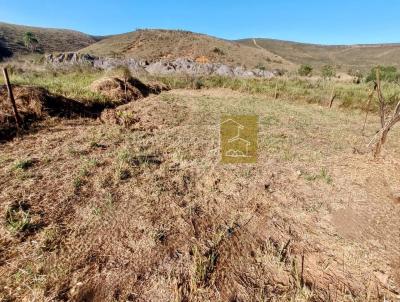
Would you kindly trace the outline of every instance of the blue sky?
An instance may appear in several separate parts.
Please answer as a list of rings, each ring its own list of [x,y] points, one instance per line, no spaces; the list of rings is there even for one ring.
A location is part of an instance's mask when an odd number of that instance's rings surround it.
[[[70,0],[66,1],[46,0],[37,1],[21,0],[0,0],[0,21],[19,24],[47,27],[74,29],[95,35],[103,35],[127,32],[140,28],[154,28],[183,29],[229,39],[236,39],[248,37],[261,37],[324,44],[343,44],[400,42],[400,1],[396,0],[339,0],[325,1],[307,0],[256,1],[252,0],[240,1],[215,0],[191,1],[173,1],[169,0],[157,1],[150,0],[140,1],[118,1]]]

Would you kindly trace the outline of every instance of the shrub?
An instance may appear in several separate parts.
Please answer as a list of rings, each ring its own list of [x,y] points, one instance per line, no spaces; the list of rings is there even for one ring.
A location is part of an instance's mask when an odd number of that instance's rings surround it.
[[[324,65],[322,68],[322,76],[325,78],[330,78],[334,76],[335,76],[336,73],[334,67],[331,65]]]
[[[213,50],[213,52],[219,55],[224,55],[225,54],[223,50],[217,47],[216,46]]]
[[[255,67],[257,69],[262,70],[266,70],[266,68],[262,63],[258,63]]]
[[[359,70],[357,70],[349,69],[348,72],[349,75],[354,77],[353,82],[353,83],[357,84],[361,83],[362,79],[363,79],[363,75],[361,71]]]
[[[8,229],[11,233],[16,234],[24,231],[28,229],[31,225],[31,218],[28,207],[23,201],[22,203],[14,204],[10,206],[7,211],[6,216],[6,225]]]
[[[298,70],[298,74],[301,76],[310,76],[312,73],[313,68],[309,65],[308,64],[304,64],[300,66]]]
[[[376,81],[376,73],[377,69],[379,69],[380,77],[381,80],[389,82],[395,82],[399,80],[400,79],[400,75],[396,67],[392,66],[377,66],[373,68],[372,68],[370,72],[366,78],[366,82]]]
[[[15,170],[26,170],[34,165],[35,161],[32,159],[24,159],[15,162],[12,168],[13,172]]]
[[[27,47],[31,52],[35,51],[39,43],[39,42],[35,35],[31,32],[25,32],[23,36],[23,40],[25,47]]]

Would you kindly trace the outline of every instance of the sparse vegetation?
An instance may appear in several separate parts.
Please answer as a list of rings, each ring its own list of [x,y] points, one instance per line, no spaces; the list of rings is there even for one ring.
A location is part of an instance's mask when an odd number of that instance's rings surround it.
[[[350,203],[357,211],[357,215],[374,215],[373,220],[383,214],[390,225],[398,223],[397,213],[377,201],[387,197],[384,188],[381,194],[359,184],[368,181],[379,181],[382,168],[393,178],[397,173],[388,162],[370,164],[360,155],[353,155],[353,148],[366,145],[359,131],[364,115],[356,111],[327,109],[307,103],[314,96],[316,104],[327,92],[323,84],[306,81],[278,79],[282,96],[275,100],[273,94],[276,80],[244,80],[219,78],[201,78],[206,89],[196,90],[178,89],[132,103],[132,114],[139,114],[144,122],[139,130],[79,118],[44,125],[50,130],[29,134],[28,138],[0,145],[1,154],[11,154],[12,158],[0,161],[2,202],[7,204],[28,190],[30,204],[43,212],[41,218],[50,225],[42,229],[33,228],[33,213],[30,208],[14,214],[11,228],[5,219],[4,225],[12,239],[29,232],[26,242],[34,242],[31,254],[16,253],[2,268],[3,282],[8,288],[17,289],[21,282],[35,286],[35,296],[42,300],[63,294],[69,299],[79,300],[90,289],[103,300],[111,299],[118,288],[121,299],[132,297],[132,286],[121,281],[116,285],[109,280],[127,280],[146,271],[149,277],[141,286],[146,289],[139,297],[145,301],[154,297],[153,285],[162,289],[164,300],[182,299],[203,300],[218,294],[228,299],[234,294],[248,302],[273,298],[277,301],[328,299],[327,290],[337,289],[338,297],[346,297],[361,279],[388,262],[384,253],[365,253],[374,243],[355,235],[351,240],[356,243],[351,254],[345,254],[348,289],[342,293],[343,250],[348,247],[347,233],[336,220],[322,220],[332,229],[331,234],[315,226],[315,217],[343,217],[334,210],[343,207],[343,202]],[[259,116],[259,163],[250,166],[218,165],[218,123],[221,112],[255,114]],[[13,158],[26,159],[41,158],[43,153],[53,160],[45,163],[41,160],[38,165],[40,172],[27,179],[17,179],[9,171],[14,164]],[[365,82],[359,85],[337,84],[338,93],[355,103],[364,96]],[[314,283],[313,278],[326,270],[319,262],[329,262],[332,276],[328,285],[324,280]],[[375,231],[389,234],[375,239],[389,245],[397,232],[380,225]],[[29,288],[24,287],[6,294],[18,300],[34,295]],[[179,87],[192,87],[193,79],[164,78]],[[394,134],[388,148],[389,156],[396,159],[398,136]],[[370,295],[375,298],[391,292],[377,282],[379,290],[371,290]],[[365,133],[373,134],[378,124],[377,118],[375,123],[367,123]],[[8,242],[7,251],[21,248],[20,241]],[[109,278],[90,273],[100,268]],[[320,246],[317,256],[307,248]],[[98,290],[99,286],[111,288],[103,294]],[[62,286],[66,281],[73,285],[65,291]],[[354,170],[369,170],[368,177]],[[167,281],[162,281],[165,271],[171,277]],[[14,266],[23,267],[24,271],[15,272]],[[237,286],[241,281],[255,286]],[[395,88],[392,83],[384,83],[385,87]],[[154,121],[164,121],[154,128]],[[311,262],[312,257],[319,257],[317,262]],[[159,268],[168,261],[161,273]]]
[[[332,182],[332,178],[325,167],[323,167],[318,174],[310,174],[306,173],[304,176],[306,180],[310,181],[314,181],[320,179],[324,181],[328,184],[331,184]]]
[[[35,162],[33,159],[22,159],[15,162],[12,168],[12,170],[26,170],[31,167],[32,167]]]
[[[399,129],[393,126],[400,121],[399,85],[393,80],[394,68],[380,70],[375,79],[355,85],[350,77],[334,78],[335,70],[345,68],[339,64],[325,66],[321,78],[319,64],[294,66],[284,75],[267,78],[240,78],[216,76],[145,76],[135,80],[125,65],[105,71],[74,66],[60,70],[28,63],[9,62],[13,87],[17,92],[21,85],[33,85],[48,88],[46,94],[37,93],[39,98],[52,94],[67,98],[65,108],[77,101],[85,103],[85,108],[101,108],[102,112],[65,116],[44,116],[14,138],[0,143],[0,203],[4,213],[0,227],[0,300],[11,301],[134,301],[354,301],[396,299],[398,294],[396,274],[400,266],[392,258],[398,254],[399,212],[397,208],[398,194],[393,193],[398,183]],[[257,163],[249,165],[227,165],[220,162],[219,131],[221,115],[258,115]],[[128,52],[127,45],[150,58],[160,51],[172,57],[187,47],[189,40],[198,35],[183,31],[140,30],[91,46],[96,51],[122,56]],[[282,60],[268,51],[201,36],[199,49],[189,54],[223,58],[231,63],[240,60],[243,48],[251,55],[243,61],[264,70]],[[117,89],[125,88],[122,102],[92,91],[92,82],[118,76]],[[375,133],[377,146],[387,143],[385,158],[371,160],[367,143]],[[149,90],[139,98],[128,99],[126,87],[133,81]],[[144,86],[142,82],[161,81],[174,89],[149,95],[150,84]],[[183,42],[178,45],[165,43],[165,38]],[[337,97],[329,110],[328,95]],[[380,82],[379,72],[388,73]],[[386,135],[390,129],[393,134],[387,142]],[[149,53],[147,45],[157,46]],[[359,79],[357,72],[348,72]]]
[[[11,233],[15,235],[24,231],[27,230],[30,225],[31,219],[29,212],[29,210],[23,205],[25,204],[15,204],[8,208],[6,215],[6,223],[7,227]]]
[[[335,76],[336,74],[335,68],[331,65],[324,65],[321,70],[322,76],[327,79],[329,79]]]
[[[25,32],[23,37],[24,45],[32,52],[36,51],[39,44],[39,42],[35,35],[31,32]]]
[[[301,76],[310,76],[312,73],[313,69],[310,65],[306,64],[304,64],[300,66],[298,70],[298,74]]]
[[[221,49],[217,47],[216,46],[213,50],[214,53],[218,55],[225,55],[225,52]]]
[[[260,63],[258,63],[255,68],[258,69],[262,70],[266,70],[266,68],[264,64]]]
[[[369,74],[367,75],[366,80],[367,82],[376,81],[376,73],[379,68],[380,78],[382,81],[391,82],[398,82],[400,78],[400,74],[395,66],[378,66],[373,68],[372,68]]]

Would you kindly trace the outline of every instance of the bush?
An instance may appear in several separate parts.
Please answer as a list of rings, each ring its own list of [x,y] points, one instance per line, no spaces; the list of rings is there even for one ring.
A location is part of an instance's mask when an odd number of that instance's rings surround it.
[[[301,76],[310,76],[312,73],[313,69],[310,65],[306,64],[304,64],[300,66],[298,70],[298,74]]]
[[[325,78],[329,78],[334,77],[336,73],[334,67],[331,65],[324,65],[322,68],[322,76]]]
[[[349,69],[348,72],[349,75],[353,77],[354,77],[353,82],[355,84],[360,84],[363,78],[363,75],[361,71],[359,70],[357,70]]]
[[[216,46],[213,50],[213,52],[219,55],[224,55],[225,53],[223,50],[217,47]]]
[[[262,63],[258,63],[255,67],[257,69],[262,70],[266,70],[266,68]]]
[[[39,43],[39,42],[35,35],[31,32],[25,32],[23,36],[23,42],[26,48],[27,48],[32,52],[34,52],[36,50]]]
[[[380,75],[380,79],[383,81],[391,82],[395,82],[399,80],[400,79],[400,75],[396,67],[392,66],[377,66],[373,68],[372,68],[370,72],[366,78],[366,82],[376,81],[376,73],[377,69],[379,69]]]

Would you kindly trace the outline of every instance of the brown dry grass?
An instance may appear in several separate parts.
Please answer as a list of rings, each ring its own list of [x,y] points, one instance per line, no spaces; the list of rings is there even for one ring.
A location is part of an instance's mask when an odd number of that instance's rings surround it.
[[[129,76],[125,78],[117,77],[105,77],[94,81],[90,86],[91,91],[96,93],[100,93],[110,100],[119,103],[125,103],[146,97],[151,93],[157,94],[170,89],[167,85],[157,82],[144,83],[138,79]]]
[[[90,108],[79,102],[58,95],[54,95],[44,88],[33,86],[21,86],[17,85],[12,87],[18,113],[22,121],[22,128],[27,129],[34,122],[50,116],[63,116],[68,117],[86,115],[90,112]],[[0,86],[0,141],[11,138],[16,134],[16,124],[14,114],[5,84]]]
[[[394,66],[399,67],[398,57],[400,52],[400,44],[381,44],[359,45],[322,45],[302,43],[269,39],[264,39],[255,39],[257,46],[276,54],[293,63],[298,64],[310,64],[314,67],[320,70],[323,65],[330,64],[345,72],[360,70],[368,73],[370,69],[376,66],[383,65]],[[237,41],[247,46],[255,47],[253,39],[245,39]]]
[[[400,185],[399,168],[398,129],[393,129],[383,160],[373,161],[369,155],[356,154],[369,139],[360,135],[363,119],[363,114],[335,109],[329,111],[317,105],[296,104],[222,89],[206,90],[176,90],[127,105],[126,111],[144,121],[139,127],[125,128],[85,119],[45,121],[44,130],[0,146],[0,207],[4,214],[0,234],[0,292],[3,300],[73,301],[382,301],[384,297],[395,302],[400,292],[398,259],[400,255],[399,222],[400,204],[393,200],[393,190]],[[219,163],[219,115],[228,114],[256,114],[260,117],[258,162],[254,165],[224,165]],[[16,214],[30,216],[28,223],[18,229],[5,221],[9,209],[19,209]],[[373,134],[378,123],[367,126],[366,133]]]

